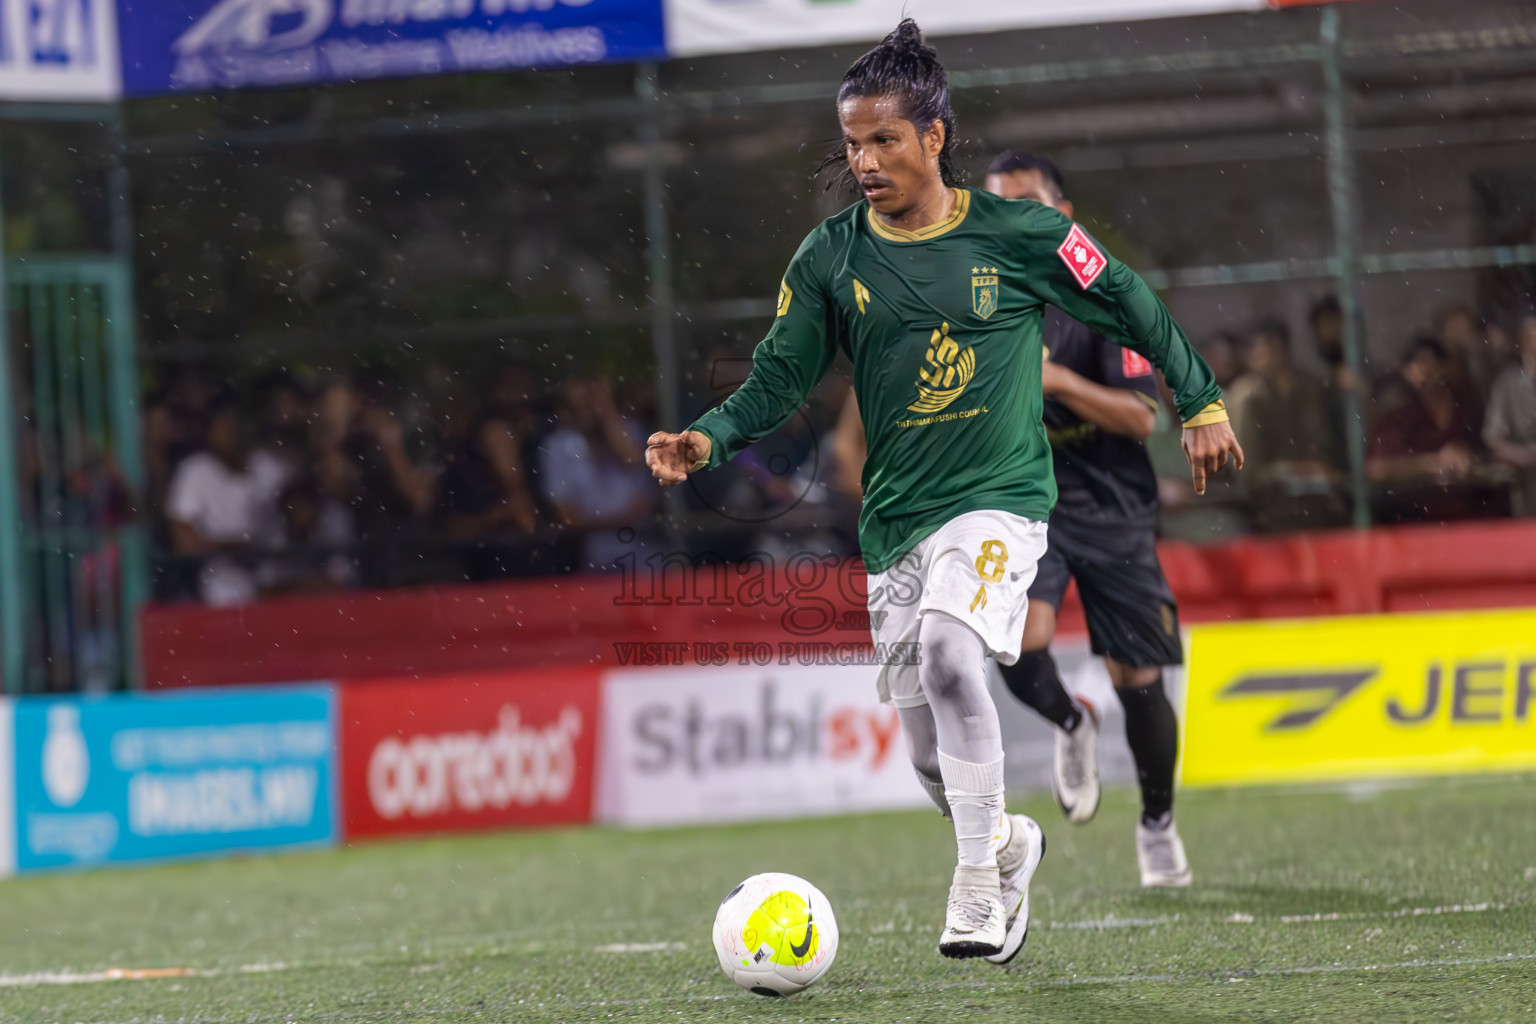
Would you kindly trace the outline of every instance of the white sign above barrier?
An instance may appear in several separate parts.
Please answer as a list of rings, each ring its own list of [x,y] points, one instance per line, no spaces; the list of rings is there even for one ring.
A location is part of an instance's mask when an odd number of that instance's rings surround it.
[[[637,826],[770,819],[930,805],[912,770],[895,710],[877,702],[874,666],[796,666],[690,667],[619,670],[605,674],[598,772],[597,813],[599,820]]]
[[[107,0],[0,0],[0,100],[112,101],[120,96],[119,52],[114,3]]]
[[[668,53],[673,57],[814,46],[854,42],[874,44],[907,16],[916,19],[927,36],[976,33],[1050,25],[1113,22],[1266,9],[1269,0],[993,0],[983,3],[957,3],[952,0],[665,0]]]

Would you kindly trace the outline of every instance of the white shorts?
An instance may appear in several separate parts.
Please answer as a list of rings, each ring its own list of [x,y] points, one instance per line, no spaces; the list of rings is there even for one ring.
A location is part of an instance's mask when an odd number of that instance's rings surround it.
[[[910,651],[916,647],[921,616],[930,611],[942,611],[971,627],[985,642],[989,654],[1004,666],[1017,662],[1027,613],[1027,592],[1036,575],[1036,565],[1047,549],[1047,525],[1006,512],[980,509],[956,517],[928,536],[884,572],[868,578],[868,606],[875,645],[889,651],[895,643]],[[927,704],[919,680],[920,649],[914,658],[890,658],[881,666],[877,684],[880,700],[901,709]]]

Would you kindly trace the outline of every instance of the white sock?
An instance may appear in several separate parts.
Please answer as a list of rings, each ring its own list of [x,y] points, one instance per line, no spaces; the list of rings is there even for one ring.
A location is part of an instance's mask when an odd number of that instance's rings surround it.
[[[996,853],[1001,841],[1004,800],[1003,759],[999,758],[987,765],[957,760],[939,751],[940,768],[956,834],[959,864],[964,866],[997,867]]]

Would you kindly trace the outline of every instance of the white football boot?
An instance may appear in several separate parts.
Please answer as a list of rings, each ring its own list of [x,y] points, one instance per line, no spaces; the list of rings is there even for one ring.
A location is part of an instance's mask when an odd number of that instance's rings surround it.
[[[1002,902],[1007,914],[1007,930],[1001,951],[986,957],[989,962],[1000,965],[1010,962],[1021,950],[1027,937],[1029,918],[1028,886],[1044,855],[1046,843],[1043,831],[1033,819],[1021,814],[1010,815],[1011,832],[1009,841],[997,851]]]
[[[1075,824],[1085,824],[1095,816],[1099,804],[1101,791],[1096,752],[1099,724],[1096,708],[1085,698],[1073,698],[1082,712],[1077,729],[1069,733],[1061,729],[1056,729],[1054,767],[1052,785],[1053,795],[1067,820]]]
[[[1007,931],[1007,916],[1002,903],[998,868],[958,865],[954,874],[947,907],[946,924],[939,943],[939,952],[949,958],[972,958],[997,954],[1003,947]]]
[[[1142,888],[1165,887],[1188,887],[1192,881],[1192,872],[1187,860],[1184,848],[1172,818],[1172,812],[1168,812],[1151,828],[1139,821],[1136,828],[1136,843]]]

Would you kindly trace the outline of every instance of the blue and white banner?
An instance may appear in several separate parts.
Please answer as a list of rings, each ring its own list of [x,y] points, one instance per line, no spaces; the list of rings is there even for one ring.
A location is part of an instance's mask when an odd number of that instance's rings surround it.
[[[20,871],[208,854],[218,851],[332,843],[337,835],[334,696],[330,689],[284,687],[217,695],[117,696],[89,700],[25,698],[14,701],[15,867]]]
[[[550,68],[665,57],[662,0],[119,0],[124,91],[131,96],[252,86],[278,86],[387,77],[524,68]]]
[[[0,0],[0,99],[23,100],[110,101],[119,96],[118,49],[113,0]]]

